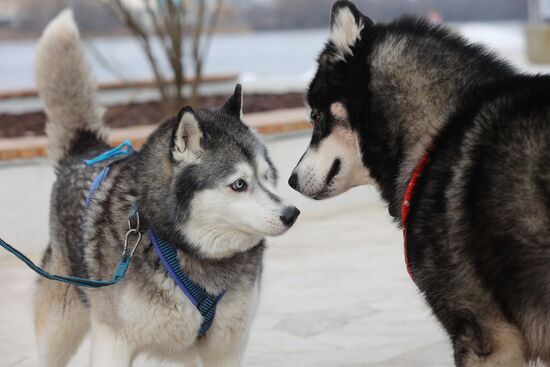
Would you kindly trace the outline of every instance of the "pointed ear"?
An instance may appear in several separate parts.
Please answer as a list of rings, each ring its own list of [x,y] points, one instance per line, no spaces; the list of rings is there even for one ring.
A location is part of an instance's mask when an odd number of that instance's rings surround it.
[[[178,121],[178,124],[174,134],[174,149],[172,153],[175,160],[189,163],[199,158],[202,153],[202,149],[200,145],[200,141],[202,137],[202,132],[200,128],[198,120],[193,109],[186,106],[180,110],[177,117]]]
[[[237,84],[235,88],[234,94],[228,99],[222,108],[227,113],[236,117],[240,118],[242,114],[242,88],[241,84]]]
[[[361,39],[361,34],[364,29],[372,26],[373,22],[367,17],[361,13],[353,3],[347,0],[340,0],[335,2],[332,8],[331,23],[330,40],[336,49],[338,58],[345,59],[345,55],[352,55],[353,53],[351,49],[354,44]]]

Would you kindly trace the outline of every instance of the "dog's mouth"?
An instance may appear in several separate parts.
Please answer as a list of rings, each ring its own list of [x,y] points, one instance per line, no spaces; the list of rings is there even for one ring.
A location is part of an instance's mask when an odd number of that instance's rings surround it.
[[[341,169],[341,160],[337,157],[333,162],[333,163],[326,177],[325,182],[325,187],[330,187],[335,177],[337,176]]]
[[[303,195],[311,199],[316,200],[323,200],[334,196],[335,194],[334,186],[330,185],[326,186],[319,190],[313,192],[304,190],[296,190],[299,192]]]
[[[330,198],[331,196],[327,191],[323,190],[321,193],[317,194],[316,195],[311,197],[313,199],[318,201]]]
[[[317,200],[321,200],[329,198],[333,195],[333,184],[335,179],[341,170],[341,160],[337,157],[333,162],[333,163],[325,179],[325,184],[322,190],[318,192],[311,196],[312,199]]]
[[[334,188],[331,186],[333,185],[329,185],[324,187],[321,191],[319,191],[314,194],[309,196],[311,199],[318,200],[322,200],[330,198],[334,196]]]
[[[335,195],[335,185],[335,181],[341,176],[342,162],[340,158],[335,158],[324,179],[318,179],[316,173],[310,168],[303,173],[304,177],[300,180],[295,168],[295,170],[290,177],[288,182],[289,186],[303,195],[315,200],[321,200],[329,198]],[[299,181],[305,181],[305,184],[299,184]]]

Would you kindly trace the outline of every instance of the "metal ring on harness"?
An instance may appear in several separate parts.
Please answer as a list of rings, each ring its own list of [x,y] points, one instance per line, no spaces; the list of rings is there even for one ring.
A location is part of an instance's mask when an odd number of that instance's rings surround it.
[[[134,208],[135,204],[134,205],[131,210],[127,220],[129,230],[134,229],[138,231],[140,230],[140,219],[139,212]],[[132,225],[132,221],[135,217],[136,224],[134,228]]]
[[[140,229],[132,228],[126,233],[124,247],[122,254],[124,257],[127,253],[128,245],[128,240],[131,235],[136,235],[138,236],[136,241],[130,253],[130,257],[132,257],[139,244],[140,243],[142,238],[142,233],[138,230]]]

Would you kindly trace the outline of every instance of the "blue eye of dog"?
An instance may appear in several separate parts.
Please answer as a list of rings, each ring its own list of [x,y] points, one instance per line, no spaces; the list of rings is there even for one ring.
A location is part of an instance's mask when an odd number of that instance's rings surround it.
[[[232,184],[230,186],[232,190],[239,192],[245,191],[247,188],[247,183],[243,179],[239,179]]]

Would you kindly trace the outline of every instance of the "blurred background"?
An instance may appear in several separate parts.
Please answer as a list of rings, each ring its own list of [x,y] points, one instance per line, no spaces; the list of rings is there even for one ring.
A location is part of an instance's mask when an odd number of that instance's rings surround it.
[[[0,1],[0,138],[8,138],[43,135],[45,120],[34,87],[33,73],[34,51],[37,38],[47,23],[64,7],[70,6],[74,11],[105,107],[107,124],[113,127],[148,125],[156,122],[185,103],[196,105],[217,105],[237,80],[245,84],[245,93],[249,94],[244,112],[259,112],[278,109],[298,108],[303,106],[303,92],[315,70],[315,58],[326,38],[331,0],[4,0]],[[549,0],[357,0],[357,5],[375,21],[387,21],[406,13],[422,16],[436,23],[447,23],[473,41],[483,43],[518,65],[535,72],[546,71],[544,64],[550,60],[550,35],[546,21],[550,19]]]
[[[138,147],[159,122],[186,103],[198,107],[220,106],[238,81],[243,84],[245,121],[262,134],[280,171],[282,195],[297,205],[303,213],[295,227],[286,236],[269,240],[260,312],[253,328],[248,355],[249,366],[450,366],[451,362],[449,345],[406,273],[402,255],[402,238],[372,187],[358,188],[331,200],[311,203],[288,188],[285,181],[308,144],[310,129],[303,101],[305,90],[315,70],[315,60],[327,37],[332,0],[0,0],[0,209],[0,236],[38,261],[48,240],[49,192],[55,176],[45,157],[44,117],[33,79],[34,53],[37,39],[48,22],[65,7],[72,8],[82,36],[83,44],[99,88],[113,145],[129,137]],[[425,17],[433,23],[444,23],[473,42],[483,44],[524,71],[536,73],[550,72],[550,0],[355,0],[357,6],[375,22],[385,22],[407,13]],[[34,275],[6,253],[0,251],[0,366],[33,366],[37,364],[32,325],[32,294]],[[87,365],[89,345],[86,341],[71,365]],[[137,365],[148,365],[142,359]]]

